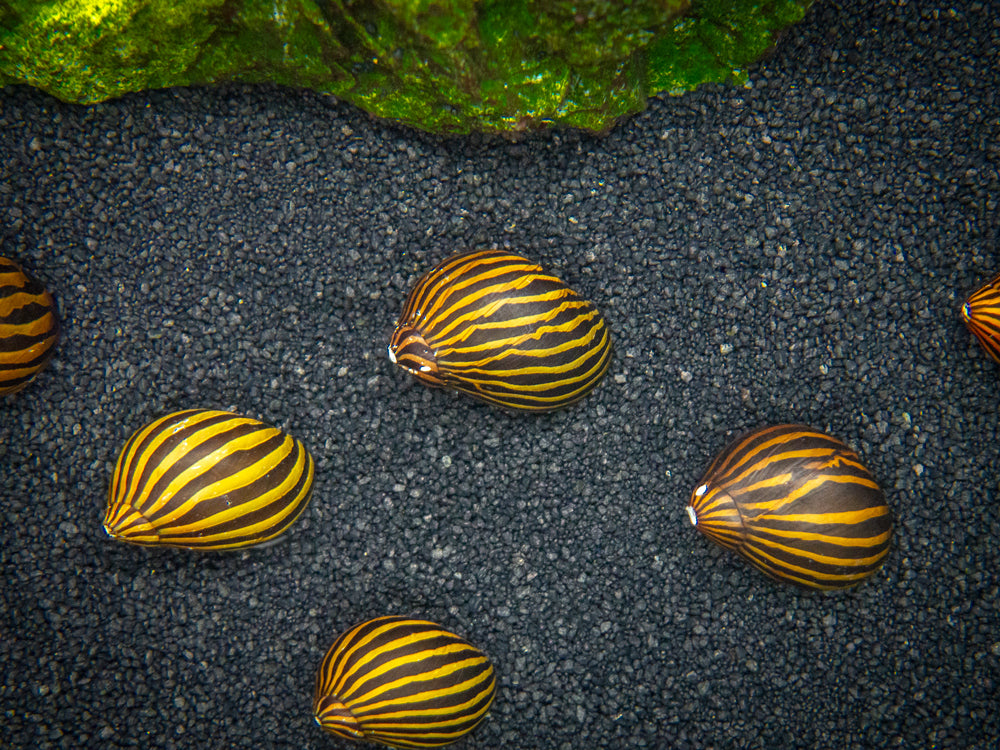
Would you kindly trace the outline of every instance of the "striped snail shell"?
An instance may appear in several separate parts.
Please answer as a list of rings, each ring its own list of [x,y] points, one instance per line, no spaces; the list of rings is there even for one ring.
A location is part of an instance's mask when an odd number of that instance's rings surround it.
[[[773,578],[813,589],[838,589],[853,586],[879,569],[889,551],[893,523],[881,489],[857,456],[848,446],[827,434],[802,425],[788,424],[761,428],[738,438],[716,457],[693,492],[686,510],[693,525],[712,541],[741,555],[752,565]]]
[[[427,385],[453,389],[498,406],[519,410],[548,411],[569,405],[585,397],[607,372],[611,354],[611,338],[604,319],[593,304],[579,296],[562,281],[525,258],[500,250],[472,251],[452,256],[424,275],[409,294],[388,347],[390,360]]]
[[[14,393],[25,387],[44,367],[50,359],[59,335],[59,323],[54,301],[40,283],[25,273],[19,265],[9,259],[0,257],[0,394]]]
[[[446,745],[468,733],[482,721],[497,691],[494,669],[487,656],[468,642],[432,622],[396,616],[384,616],[356,625],[339,636],[324,657],[316,677],[313,712],[321,728],[341,738],[372,741],[392,747],[424,748]]]
[[[309,502],[314,472],[314,461],[302,443],[276,428],[254,419],[222,411],[193,409],[165,415],[135,432],[124,445],[114,470],[104,522],[105,529],[111,537],[137,545],[213,550],[251,546],[277,537],[295,521]]]
[[[964,303],[961,310],[963,321],[989,355],[996,361],[1000,363],[1000,275],[999,273],[971,294]]]

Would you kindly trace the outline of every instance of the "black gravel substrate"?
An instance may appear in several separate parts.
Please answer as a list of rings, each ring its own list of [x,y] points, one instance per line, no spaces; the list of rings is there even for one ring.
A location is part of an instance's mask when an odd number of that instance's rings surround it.
[[[998,508],[998,370],[961,323],[963,297],[999,270],[1000,18],[992,4],[959,0],[944,10],[929,2],[819,3],[742,89],[718,86],[658,101],[604,137],[549,131],[516,142],[486,138],[440,139],[379,122],[330,98],[268,86],[149,92],[93,107],[70,106],[24,87],[0,91],[0,254],[21,261],[58,299],[65,330],[53,362],[28,389],[0,403],[0,557],[3,569],[0,746],[14,748],[347,748],[319,730],[311,717],[312,678],[323,654],[340,630],[375,615],[399,613],[432,619],[469,638],[493,657],[501,685],[490,716],[460,748],[992,748],[1000,746],[1000,515]],[[607,380],[582,404],[550,416],[513,415],[414,383],[387,359],[385,345],[408,289],[422,271],[452,252],[483,246],[511,248],[547,265],[606,313],[617,351]],[[683,505],[708,462],[737,431],[788,420],[826,429],[858,450],[883,485],[897,521],[894,547],[883,570],[855,590],[823,595],[781,587],[705,540],[688,524]],[[112,465],[128,434],[156,416],[189,406],[232,409],[279,425],[308,444],[319,464],[313,502],[283,544],[249,552],[202,554],[131,547],[108,539],[100,524]]]

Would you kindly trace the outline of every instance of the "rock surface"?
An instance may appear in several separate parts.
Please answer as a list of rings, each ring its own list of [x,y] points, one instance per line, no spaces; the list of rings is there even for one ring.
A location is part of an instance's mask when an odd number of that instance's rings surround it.
[[[386,0],[348,4],[306,0],[123,0],[112,3],[66,2],[62,0],[12,0],[0,6],[0,84],[26,83],[71,102],[92,103],[134,91],[229,81],[270,82],[334,94],[372,113],[433,132],[503,131],[561,125],[600,131],[609,128],[618,118],[643,109],[649,96],[660,92],[680,93],[708,81],[746,81],[746,68],[773,46],[777,33],[800,19],[812,0],[729,0],[647,0],[626,4],[601,0],[574,3],[567,0],[485,2],[481,0]]]

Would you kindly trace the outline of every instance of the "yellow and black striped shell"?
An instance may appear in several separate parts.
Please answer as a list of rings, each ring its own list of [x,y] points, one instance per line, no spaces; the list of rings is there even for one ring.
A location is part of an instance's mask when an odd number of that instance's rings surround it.
[[[893,524],[882,491],[856,454],[839,440],[808,427],[792,424],[761,428],[736,439],[713,461],[691,496],[687,509],[692,524],[712,541],[741,555],[752,565],[775,579],[814,589],[838,589],[853,586],[879,569],[888,554]]]
[[[963,305],[961,311],[963,320],[968,328],[976,337],[982,346],[995,361],[1000,362],[1000,274],[998,274],[971,294]]]
[[[275,427],[248,417],[222,411],[195,409],[169,414],[148,424],[130,437],[116,462],[103,525],[110,536],[131,544],[211,550],[245,547],[271,540],[286,530],[304,510],[310,498],[314,473],[314,461],[303,444]]]
[[[343,738],[372,741],[392,747],[420,748],[441,746],[456,741],[476,727],[487,713],[496,692],[495,672],[487,656],[468,642],[432,622],[387,615],[362,623],[341,634],[324,657],[316,678],[313,710],[316,721],[323,729]]]
[[[0,256],[0,394],[14,393],[25,387],[44,367],[50,359],[59,335],[59,323],[54,301],[47,291],[34,279],[29,276],[13,261]]]
[[[390,359],[427,385],[450,388],[498,406],[520,410],[547,411],[567,406],[583,398],[595,387],[607,371],[611,355],[611,338],[605,321],[594,305],[574,292],[566,284],[523,257],[496,249],[454,255],[424,275],[409,294],[389,345]]]

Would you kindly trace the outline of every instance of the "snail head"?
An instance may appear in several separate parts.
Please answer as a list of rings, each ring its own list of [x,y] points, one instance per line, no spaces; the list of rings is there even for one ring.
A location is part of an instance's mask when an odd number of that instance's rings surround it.
[[[445,384],[439,370],[435,352],[419,332],[411,326],[401,324],[395,328],[388,347],[388,353],[390,360],[426,384],[435,387],[440,387]]]

